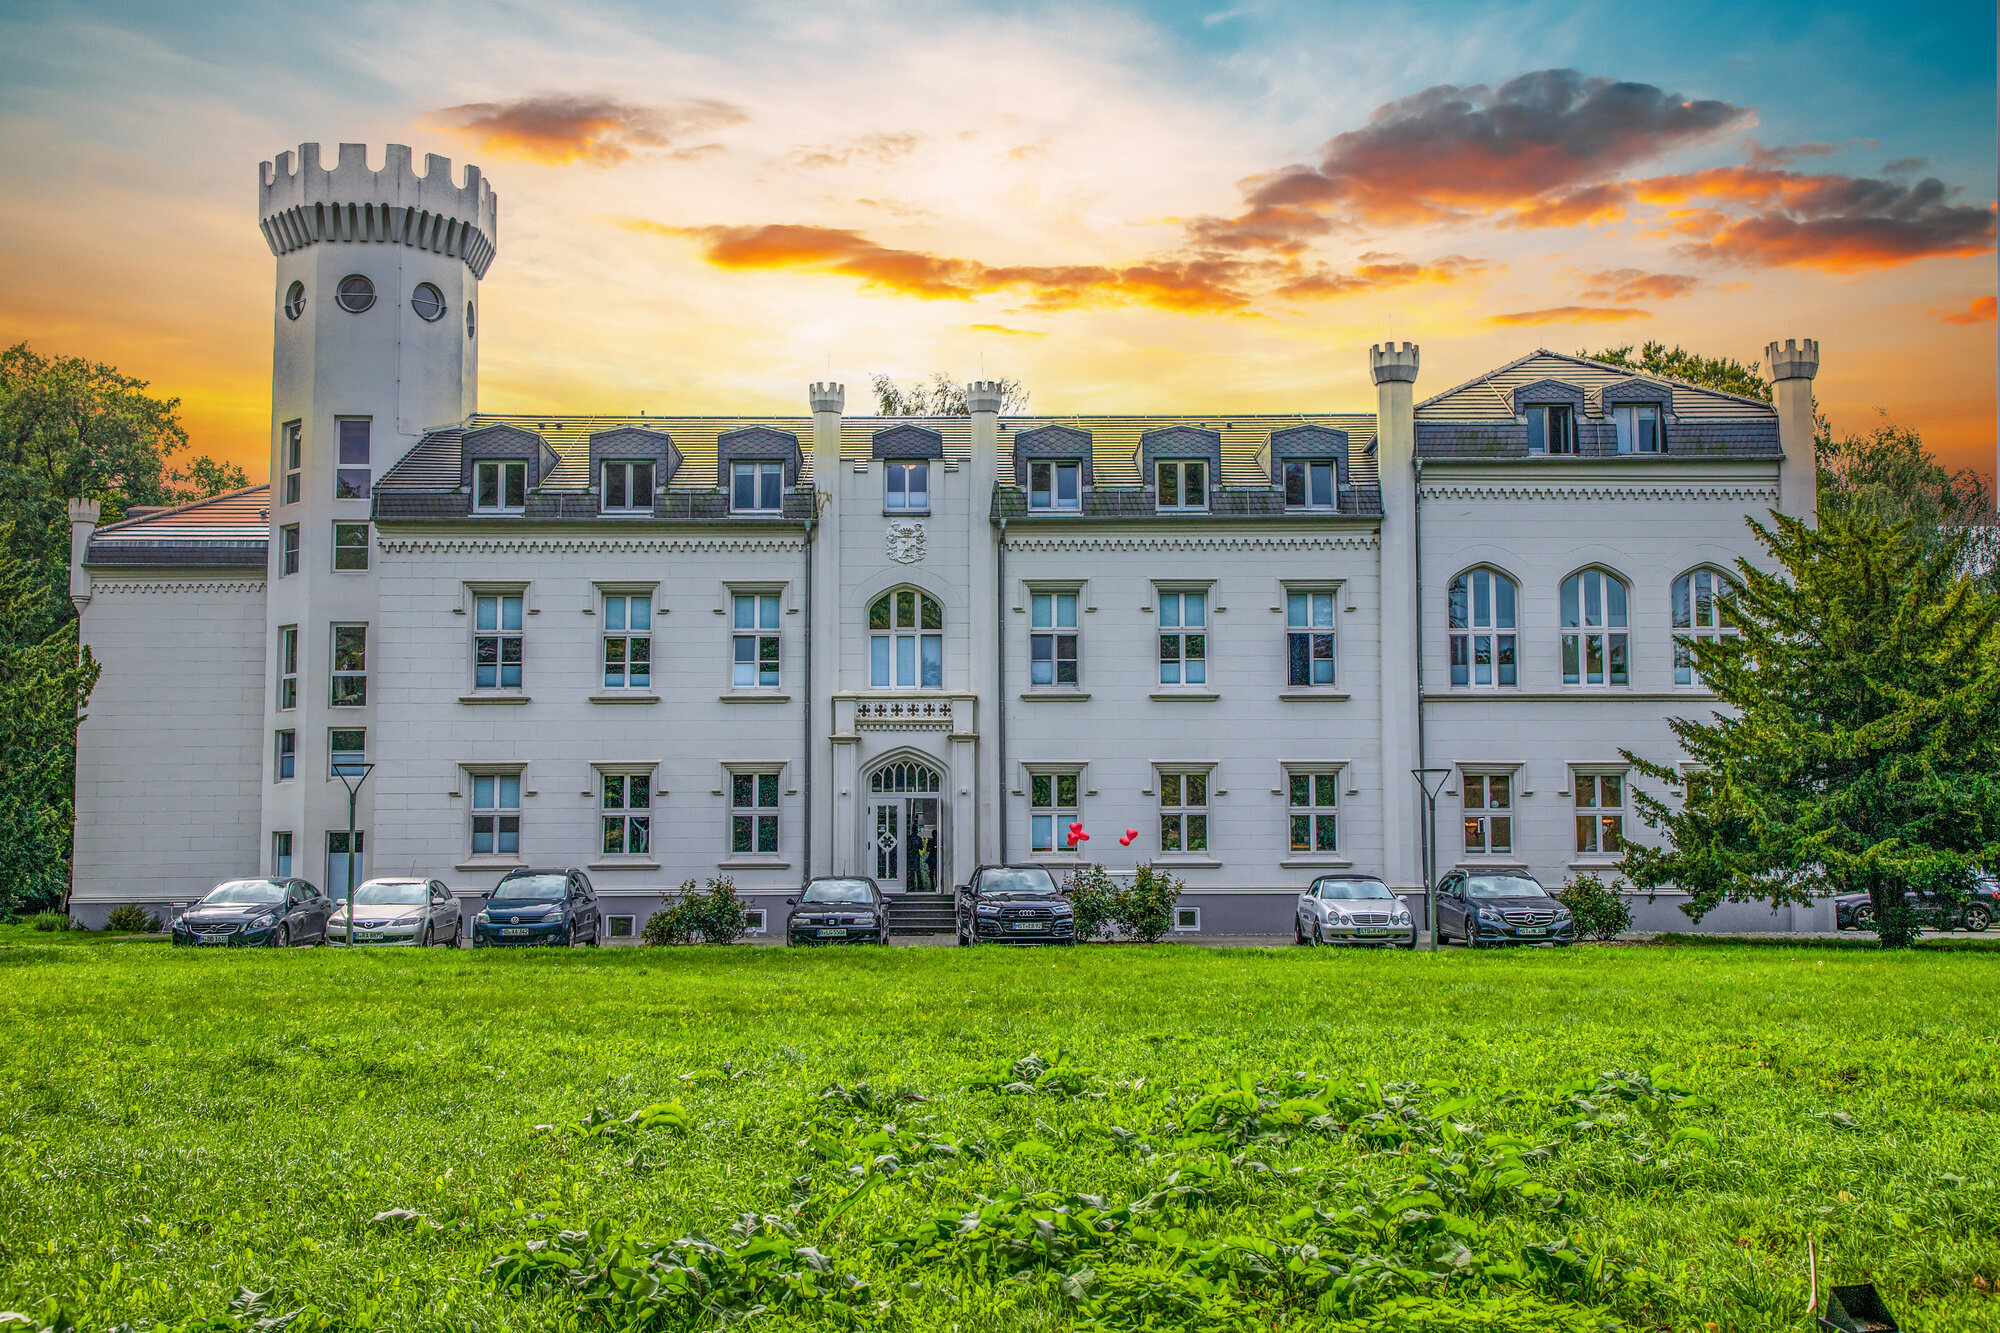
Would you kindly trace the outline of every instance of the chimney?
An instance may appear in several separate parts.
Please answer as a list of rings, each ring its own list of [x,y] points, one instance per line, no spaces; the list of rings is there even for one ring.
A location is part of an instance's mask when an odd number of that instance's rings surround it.
[[[1414,437],[1414,384],[1420,364],[1419,347],[1413,343],[1386,342],[1370,348],[1370,366],[1378,396],[1375,451],[1383,510],[1380,538],[1380,678],[1382,683],[1381,792],[1384,813],[1385,873],[1393,890],[1406,892],[1423,887],[1418,790],[1410,772],[1422,765],[1417,743],[1420,664],[1417,659],[1418,582],[1416,524],[1418,508]]]
[[[1817,465],[1812,384],[1819,365],[1819,348],[1815,339],[1788,340],[1782,346],[1774,339],[1766,350],[1783,458],[1780,473],[1779,512],[1817,527]]]

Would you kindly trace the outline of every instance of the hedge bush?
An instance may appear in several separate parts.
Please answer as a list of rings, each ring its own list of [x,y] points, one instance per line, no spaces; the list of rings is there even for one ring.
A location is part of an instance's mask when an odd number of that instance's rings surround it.
[[[160,920],[139,904],[126,904],[112,910],[106,921],[106,929],[112,932],[130,934],[158,934],[162,928]]]
[[[647,945],[674,945],[694,943],[732,944],[748,930],[747,910],[729,876],[709,878],[706,892],[698,891],[695,879],[686,880],[680,887],[678,897],[649,916],[639,937]]]
[[[1601,941],[1612,940],[1632,926],[1632,915],[1615,878],[1609,885],[1593,872],[1585,872],[1572,878],[1554,896],[1570,910],[1580,936],[1588,936]]]

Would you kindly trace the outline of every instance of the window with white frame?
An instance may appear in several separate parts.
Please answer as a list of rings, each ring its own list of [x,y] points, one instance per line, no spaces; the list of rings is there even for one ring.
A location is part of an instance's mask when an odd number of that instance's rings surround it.
[[[1518,685],[1516,588],[1510,579],[1492,570],[1476,569],[1460,575],[1449,585],[1448,614],[1451,681],[1453,686],[1486,688]]]
[[[1079,776],[1076,772],[1031,772],[1029,778],[1031,850],[1038,853],[1073,852],[1077,846],[1070,832],[1071,825],[1080,821]]]
[[[296,707],[298,686],[298,657],[299,645],[297,626],[282,626],[278,632],[278,711],[290,711]]]
[[[1532,406],[1527,409],[1528,451],[1532,454],[1573,455],[1577,453],[1574,409],[1570,404]]]
[[[942,608],[936,599],[915,589],[902,588],[880,595],[870,607],[870,688],[942,688]]]
[[[1694,643],[1699,640],[1715,641],[1736,635],[1738,631],[1726,613],[1722,598],[1729,589],[1725,576],[1714,570],[1703,569],[1690,572],[1675,581],[1672,591],[1672,614],[1674,633],[1674,665],[1676,685],[1689,686],[1699,683],[1694,661]]]
[[[731,510],[736,513],[781,513],[783,506],[783,463],[779,461],[736,461],[731,463]]]
[[[606,689],[650,689],[652,596],[650,592],[633,594],[609,593],[603,598],[603,684]]]
[[[1607,572],[1593,569],[1579,572],[1562,581],[1560,593],[1562,667],[1564,684],[1602,687],[1629,685],[1629,651],[1627,591],[1623,582]]]
[[[479,460],[474,463],[474,510],[483,513],[510,513],[524,511],[526,503],[528,463],[524,460],[503,460]]]
[[[736,771],[731,773],[730,794],[730,852],[735,855],[776,854],[779,849],[779,812],[780,774],[776,771]]]
[[[1331,590],[1288,590],[1286,599],[1288,684],[1294,687],[1336,685],[1335,592]]]
[[[1512,772],[1462,772],[1461,779],[1464,853],[1469,856],[1512,854],[1512,802],[1514,791],[1514,776]]]
[[[331,626],[331,662],[329,706],[338,708],[363,707],[367,702],[366,650],[367,630],[366,624],[336,624]]]
[[[1079,683],[1078,658],[1077,593],[1070,591],[1031,592],[1030,686],[1073,686]]]
[[[885,463],[885,490],[884,503],[886,511],[924,513],[929,511],[929,463],[924,460],[903,461],[892,460]]]
[[[329,777],[360,777],[367,763],[366,746],[366,730],[359,728],[337,728],[329,730]]]
[[[1339,851],[1337,806],[1340,775],[1337,770],[1287,769],[1289,849],[1294,854],[1333,853]]]
[[[1287,508],[1330,509],[1336,507],[1336,464],[1331,460],[1294,459],[1284,461],[1283,469],[1285,504]]]
[[[471,798],[470,849],[473,856],[518,857],[520,850],[521,816],[521,778],[519,772],[471,773]]]
[[[781,681],[780,595],[772,592],[738,592],[732,594],[732,687],[737,688],[777,687]]]
[[[272,836],[272,874],[276,877],[290,877],[293,873],[293,834],[288,831],[275,831]]]
[[[298,574],[300,569],[300,527],[296,523],[280,527],[279,560],[278,574],[282,578]]]
[[[1207,593],[1202,591],[1162,591],[1157,593],[1159,678],[1162,685],[1200,685],[1206,683],[1207,637]]]
[[[651,511],[653,504],[655,464],[650,460],[603,462],[601,472],[601,508],[606,511]]]
[[[1072,461],[1034,461],[1029,463],[1029,510],[1077,511],[1081,507],[1081,463]]]
[[[746,933],[762,934],[767,931],[767,916],[766,909],[760,908],[750,908],[745,910],[745,927]]]
[[[282,504],[292,504],[300,502],[302,490],[302,421],[286,422],[281,431],[281,467],[283,478]]]
[[[1162,511],[1205,511],[1208,507],[1208,463],[1204,460],[1160,460],[1155,464],[1156,508]]]
[[[1208,849],[1209,787],[1209,770],[1161,770],[1158,774],[1159,827],[1160,849],[1163,853],[1206,853]]]
[[[516,690],[522,687],[523,674],[522,594],[497,592],[474,594],[474,686],[476,690]]]
[[[617,939],[634,937],[636,918],[632,915],[612,915],[605,918],[607,938]]]
[[[275,732],[274,779],[281,782],[294,780],[296,774],[297,745],[295,729],[280,729]]]
[[[344,418],[338,420],[338,460],[335,479],[335,499],[364,499],[369,498],[371,475],[370,458],[371,446],[370,439],[371,423],[368,419]]]
[[[1176,906],[1173,930],[1178,933],[1198,933],[1201,929],[1201,909],[1197,906]]]
[[[370,558],[369,524],[364,522],[335,522],[333,526],[333,568],[337,571],[364,571],[369,568]]]
[[[600,774],[601,804],[601,851],[604,856],[642,856],[650,853],[650,823],[652,804],[652,776],[650,770],[645,772],[604,772]]]
[[[1665,451],[1665,438],[1660,407],[1656,403],[1616,405],[1613,409],[1618,452],[1622,454],[1657,454]]]
[[[1576,831],[1576,851],[1579,856],[1616,856],[1622,853],[1626,784],[1623,772],[1577,772],[1572,775]]]

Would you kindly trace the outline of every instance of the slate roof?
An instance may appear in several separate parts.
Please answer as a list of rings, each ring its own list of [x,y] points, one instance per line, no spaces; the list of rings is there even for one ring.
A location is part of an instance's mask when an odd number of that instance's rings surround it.
[[[269,485],[260,485],[97,528],[90,542],[85,565],[103,568],[140,567],[263,568],[266,562],[269,530]]]

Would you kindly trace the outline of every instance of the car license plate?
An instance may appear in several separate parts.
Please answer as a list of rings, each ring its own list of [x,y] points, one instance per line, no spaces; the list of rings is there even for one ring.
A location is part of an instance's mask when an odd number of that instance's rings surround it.
[[[1036,921],[1013,922],[1012,929],[1023,932],[1039,932],[1045,930],[1045,923]]]
[[[529,934],[528,928],[524,927],[503,927],[500,931],[501,936],[525,936]]]
[[[202,945],[227,945],[229,936],[205,936],[198,937],[198,943]]]
[[[376,942],[386,937],[378,933],[358,933],[354,936],[357,942]]]
[[[1546,934],[1545,928],[1540,926],[1521,926],[1517,928],[1517,934],[1524,936],[1538,936]]]
[[[832,938],[845,937],[848,932],[843,928],[820,928],[815,932],[818,938]]]
[[[1357,935],[1371,937],[1384,936],[1388,933],[1385,927],[1362,927],[1357,929]]]

